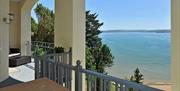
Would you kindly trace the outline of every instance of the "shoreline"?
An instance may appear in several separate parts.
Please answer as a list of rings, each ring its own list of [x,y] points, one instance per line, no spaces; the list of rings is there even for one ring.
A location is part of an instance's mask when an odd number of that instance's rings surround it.
[[[148,80],[144,80],[144,82],[143,83],[147,85],[155,85],[153,84],[160,85],[171,85],[171,82],[165,81],[158,81]]]
[[[173,85],[169,82],[157,81],[148,80],[144,80],[143,84],[151,87],[160,89],[166,91],[171,91],[171,85]]]

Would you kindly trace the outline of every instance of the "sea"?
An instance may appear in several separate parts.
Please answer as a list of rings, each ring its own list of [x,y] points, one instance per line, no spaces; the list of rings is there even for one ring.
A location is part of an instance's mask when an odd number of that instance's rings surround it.
[[[156,81],[165,82],[170,82],[170,77],[171,71],[170,73],[171,57],[171,40],[170,33],[165,33],[147,32],[102,32],[100,36],[102,39],[103,43],[108,45],[109,46],[114,57],[114,63],[112,67],[108,68],[107,69],[108,74],[119,78],[126,79],[133,75],[136,68],[139,68],[140,72],[143,74],[144,80]]]

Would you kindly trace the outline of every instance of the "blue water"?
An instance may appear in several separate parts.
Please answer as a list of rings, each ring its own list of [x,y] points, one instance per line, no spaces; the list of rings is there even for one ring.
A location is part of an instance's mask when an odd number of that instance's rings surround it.
[[[117,32],[115,33],[103,33],[99,36],[102,38],[103,43],[105,43],[110,47],[113,54],[115,58],[114,61],[114,65],[110,68],[107,69],[109,74],[113,75],[114,76],[122,78],[126,78],[133,74],[135,69],[139,68],[144,77],[145,80],[160,81],[170,81],[170,55],[170,33],[151,33],[131,32]]]

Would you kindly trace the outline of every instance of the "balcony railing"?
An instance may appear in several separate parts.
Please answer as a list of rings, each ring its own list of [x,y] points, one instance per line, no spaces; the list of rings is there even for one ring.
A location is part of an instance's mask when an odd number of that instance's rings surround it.
[[[72,66],[71,57],[71,53],[69,52],[66,53],[56,54],[47,55],[43,57],[36,57],[35,60],[35,75],[36,79],[43,77],[46,77],[54,81],[63,86],[71,91],[73,89],[75,89],[75,91],[82,91],[82,84],[83,80],[82,80],[84,76],[82,75],[85,75],[86,81],[86,88],[85,86],[86,91],[163,91],[158,89],[152,88],[142,84],[139,84],[125,80],[114,77],[96,72],[84,69],[81,66],[81,62],[79,61],[76,62],[76,66]],[[71,88],[71,83],[75,83],[75,88]],[[72,82],[72,76],[74,76],[75,80],[74,81],[76,82]],[[73,74],[74,72],[74,75]]]
[[[37,47],[37,46],[41,48],[50,48],[48,49],[54,48],[54,43],[45,42],[37,41],[32,41],[31,44],[32,47]]]
[[[31,51],[34,52],[36,51],[36,49],[42,48],[44,53],[46,54],[55,53],[54,44],[54,43],[45,42],[37,41],[32,41],[31,44]]]

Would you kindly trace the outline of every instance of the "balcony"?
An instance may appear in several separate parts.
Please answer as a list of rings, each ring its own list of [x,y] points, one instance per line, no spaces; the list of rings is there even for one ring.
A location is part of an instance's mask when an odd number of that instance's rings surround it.
[[[30,12],[33,6],[37,1],[38,0],[0,0],[0,54],[0,82],[4,81],[8,76],[8,53],[9,46],[21,48],[21,54],[24,55],[29,55],[29,49],[26,49],[27,45],[26,46],[27,41],[31,41],[31,26],[31,21],[30,23],[31,16]],[[84,15],[85,9],[85,0],[55,0],[55,36],[54,43],[58,46],[62,46],[66,48],[72,47],[73,49],[73,55],[72,59],[75,60],[77,58],[81,60],[84,60],[85,56],[85,35],[84,37],[85,32],[82,30],[85,30],[85,13]],[[180,55],[180,33],[180,29],[179,24],[180,26],[180,19],[179,21],[180,15],[180,5],[179,0],[170,0],[171,2],[171,29],[172,34],[171,39],[172,39],[171,46],[172,44],[171,61],[171,69],[172,87],[172,91],[180,91],[180,73],[179,69],[180,65],[179,59],[180,61],[179,53]],[[14,22],[15,23],[11,26],[10,24],[9,17],[9,15],[12,11],[16,16]],[[68,8],[71,7],[73,8]],[[9,36],[10,33],[10,38]]]
[[[58,84],[70,90],[71,91],[74,89],[76,90],[74,91],[83,91],[82,88],[83,81],[83,77],[85,78],[86,82],[85,81],[87,91],[163,91],[158,89],[157,89],[146,86],[142,84],[139,84],[125,80],[117,78],[112,76],[106,75],[96,72],[88,70],[82,68],[81,63],[79,60],[76,62],[76,66],[73,66],[71,61],[71,53],[69,52],[65,52],[67,53],[55,54],[50,54],[43,57],[35,57],[35,78],[38,79],[43,77],[47,77],[48,79],[52,80]],[[75,88],[72,88],[72,84],[75,84]],[[76,78],[73,80],[71,79]]]
[[[118,91],[161,91],[163,90],[153,88],[142,84],[138,84],[130,81],[118,78],[93,71],[84,69],[81,65],[81,63],[78,59],[75,66],[72,65],[72,54],[71,49],[69,52],[59,53],[55,53],[47,54],[44,56],[34,56],[33,59],[35,64],[33,65],[31,62],[32,67],[34,67],[33,71],[34,71],[35,80],[31,82],[26,82],[24,83],[31,84],[43,84],[47,85],[46,83],[53,83],[49,84],[49,89],[53,87],[53,84],[59,85],[62,88],[68,89],[70,91]],[[47,51],[52,49],[53,43],[41,42],[35,41],[37,42],[32,42],[32,48],[36,47],[41,48],[45,48],[46,50]],[[9,89],[21,87],[25,84],[17,80],[11,78],[6,82],[10,82],[6,85],[16,84],[18,85],[14,85],[14,87],[5,87],[5,89]],[[26,63],[24,66],[28,66]],[[36,85],[31,85],[32,87]],[[9,91],[7,90],[2,90],[5,91]],[[48,78],[49,80],[45,79]],[[17,83],[22,83],[20,84]],[[85,86],[87,87],[82,87]]]

